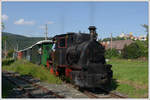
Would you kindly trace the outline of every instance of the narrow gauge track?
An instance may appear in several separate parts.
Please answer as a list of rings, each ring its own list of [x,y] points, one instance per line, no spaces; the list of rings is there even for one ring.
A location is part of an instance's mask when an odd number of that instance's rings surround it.
[[[90,98],[127,98],[127,96],[125,96],[119,93],[113,92],[111,92],[103,88],[97,88],[100,90],[104,92],[100,94],[97,94],[86,89],[81,89],[78,87],[72,84],[64,82],[66,83],[64,84],[68,84],[67,85],[72,87],[83,93],[89,97]]]
[[[18,84],[21,83],[17,80],[10,78],[6,77],[8,76],[2,76],[9,81],[15,86],[17,87],[17,90],[19,90],[23,92],[25,97],[35,97],[33,95],[21,86]]]
[[[128,97],[116,92],[112,92],[107,90],[103,88],[99,88],[102,90],[107,93],[110,93],[108,94],[112,97],[110,98],[126,98]]]
[[[66,84],[71,87],[72,87],[77,90],[83,93],[89,97],[90,98],[126,98],[128,97],[121,95],[123,94],[113,92],[109,92],[108,90],[101,88],[98,89],[108,94],[97,94],[86,89],[81,89],[78,87],[72,84],[64,82]],[[24,76],[20,77],[20,75],[14,72],[3,71],[3,72],[12,76],[17,79],[25,82],[32,85],[32,86],[40,89],[44,91],[48,94],[53,95],[54,98],[66,98],[63,96],[61,96],[57,94],[42,86],[34,82],[36,81],[30,79],[33,79],[29,76]],[[25,92],[26,97],[32,98],[36,98],[36,96],[32,95],[32,93],[28,90],[23,87],[23,86],[18,85],[19,82],[17,80],[13,80],[9,78],[7,76],[4,78],[6,78],[15,85],[21,90],[24,92]]]
[[[26,77],[20,77],[19,74],[13,72],[3,71],[4,73],[8,75],[13,77],[13,79],[11,78],[6,77],[8,76],[3,76],[16,86],[22,91],[24,92],[26,97],[33,98],[37,98],[35,97],[41,98],[39,96],[35,95],[32,94],[31,91],[27,90],[26,87],[27,86],[22,86],[19,84],[17,84],[21,82],[22,83],[26,83],[31,85],[35,88],[41,91],[43,91],[44,94],[44,91],[47,95],[47,96],[42,98],[65,98],[64,96],[61,96],[55,93],[44,87],[40,85],[35,83],[35,82],[30,80]],[[49,97],[48,95],[49,95],[51,96]]]
[[[72,84],[64,82],[64,84],[66,84],[70,87],[72,87],[83,93],[89,97],[90,98],[99,98],[99,97],[92,93],[84,89],[81,90],[80,88]]]

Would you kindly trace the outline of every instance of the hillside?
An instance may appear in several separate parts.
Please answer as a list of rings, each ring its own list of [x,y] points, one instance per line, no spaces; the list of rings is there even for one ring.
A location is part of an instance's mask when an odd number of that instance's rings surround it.
[[[28,37],[21,35],[11,34],[13,33],[2,32],[2,36],[3,38],[7,37],[7,43],[6,41],[7,47],[6,45],[7,49],[8,50],[12,49],[17,48],[17,43],[18,45],[18,50],[20,50],[28,47],[32,45],[41,40],[44,40],[44,37]],[[2,40],[2,48],[4,48],[4,43]]]

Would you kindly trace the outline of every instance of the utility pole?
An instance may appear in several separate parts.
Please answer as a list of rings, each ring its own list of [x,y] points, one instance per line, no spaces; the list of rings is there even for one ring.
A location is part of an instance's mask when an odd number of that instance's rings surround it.
[[[81,33],[80,29],[79,32],[80,33]]]
[[[111,51],[112,49],[112,32],[111,34]]]
[[[19,47],[19,41],[17,39],[16,44],[16,51],[18,51]]]
[[[45,31],[46,37],[45,35],[45,40],[47,40],[47,36],[48,32],[47,23],[45,26]]]
[[[15,58],[15,53],[16,51],[14,46],[13,58],[14,60]]]
[[[18,42],[17,44],[17,52],[18,50]]]

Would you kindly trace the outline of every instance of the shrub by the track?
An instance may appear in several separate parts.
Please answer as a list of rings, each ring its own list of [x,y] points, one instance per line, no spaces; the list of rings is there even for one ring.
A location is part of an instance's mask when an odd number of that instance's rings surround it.
[[[18,72],[22,75],[31,75],[36,78],[38,78],[42,81],[45,81],[49,83],[56,84],[60,84],[62,81],[57,77],[49,73],[51,72],[46,68],[45,67],[34,64],[31,63],[25,60],[18,60],[16,61],[10,65],[9,66],[5,66],[5,64],[2,68],[2,70],[7,70],[11,71]]]
[[[6,58],[8,59],[3,59],[2,61],[2,65],[9,65],[15,61],[13,58]]]

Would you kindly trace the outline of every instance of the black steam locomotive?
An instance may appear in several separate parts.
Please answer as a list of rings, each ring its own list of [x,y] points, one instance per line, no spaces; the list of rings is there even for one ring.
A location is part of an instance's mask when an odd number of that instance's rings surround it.
[[[103,46],[98,42],[96,41],[97,37],[96,28],[93,26],[89,26],[90,34],[82,33],[70,33],[58,35],[52,38],[52,42],[48,43],[49,42],[41,42],[41,44],[37,44],[38,48],[42,48],[42,52],[39,58],[39,54],[38,57],[39,59],[41,56],[41,62],[46,61],[46,63],[41,63],[46,66],[47,66],[51,73],[61,77],[64,76],[70,79],[76,85],[80,87],[84,87],[93,88],[101,86],[108,84],[110,84],[112,78],[112,74],[111,65],[107,64],[106,65],[104,54],[105,50]],[[29,49],[24,49],[26,50],[17,53],[20,55],[25,54],[23,52],[26,52]],[[29,55],[24,55],[26,56],[30,56],[31,60],[33,55],[29,53]],[[30,51],[32,51],[32,47],[30,47]],[[49,45],[53,45],[53,47],[51,46]],[[21,58],[20,56],[17,58]],[[22,53],[21,52],[23,53],[21,54],[18,53]],[[44,56],[47,55],[49,56]]]

